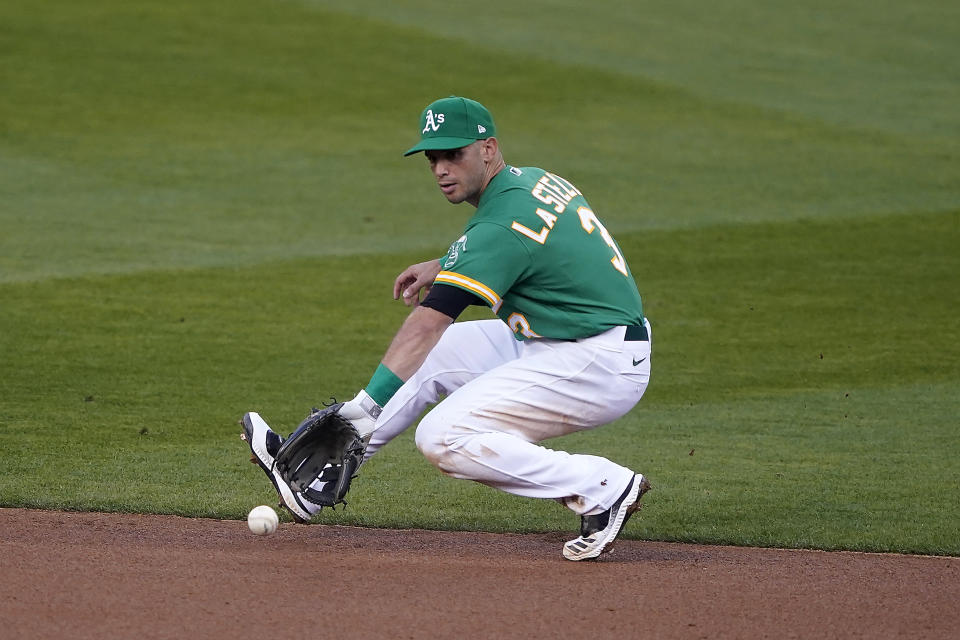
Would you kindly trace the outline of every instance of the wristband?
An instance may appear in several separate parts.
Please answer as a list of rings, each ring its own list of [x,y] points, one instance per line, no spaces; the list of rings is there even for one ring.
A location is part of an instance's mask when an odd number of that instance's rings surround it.
[[[399,389],[403,385],[403,381],[387,367],[381,363],[376,370],[365,388],[366,393],[382,408],[387,403]]]

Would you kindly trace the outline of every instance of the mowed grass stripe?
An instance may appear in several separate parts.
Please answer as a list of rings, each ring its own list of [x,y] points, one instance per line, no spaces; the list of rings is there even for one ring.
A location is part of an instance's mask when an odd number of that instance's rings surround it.
[[[707,100],[749,105],[855,129],[881,131],[922,138],[935,145],[948,138],[955,147],[960,133],[960,116],[954,106],[960,99],[960,77],[954,61],[960,54],[960,9],[953,3],[940,0],[922,0],[908,4],[884,0],[867,5],[856,0],[841,0],[828,4],[805,1],[756,3],[750,0],[731,0],[720,5],[697,0],[640,5],[604,0],[585,3],[574,0],[532,0],[519,5],[508,0],[492,0],[465,21],[460,6],[428,0],[410,0],[385,6],[324,0],[295,0],[294,4],[363,17],[377,23],[395,24],[512,54],[519,61],[537,60],[545,64],[588,67],[688,91]]]
[[[453,92],[474,94],[495,110],[508,162],[542,165],[575,181],[617,235],[636,230],[688,228],[744,222],[955,209],[960,201],[955,135],[909,136],[894,128],[876,131],[718,97],[621,72],[601,71],[572,62],[521,64],[514,53],[380,22],[289,3],[270,5],[249,0],[233,3],[229,12],[217,3],[44,3],[0,7],[4,41],[0,71],[5,96],[0,108],[0,282],[91,274],[249,264],[315,256],[429,250],[455,239],[468,211],[448,207],[431,181],[421,158],[403,160],[399,155],[416,135],[416,117],[428,99]],[[904,86],[882,84],[882,92],[900,95]],[[590,29],[607,24],[597,13]]]
[[[631,535],[657,539],[956,554],[957,488],[949,479],[956,475],[957,301],[946,293],[956,288],[958,212],[863,219],[754,225],[625,235],[619,238],[641,284],[654,329],[654,377],[647,396],[631,414],[611,426],[554,442],[556,446],[610,456],[655,477],[657,488]],[[246,458],[235,421],[244,410],[258,409],[281,431],[290,431],[310,407],[332,395],[347,397],[365,382],[406,310],[390,298],[390,284],[397,270],[429,253],[281,262],[240,269],[207,269],[2,285],[0,344],[9,374],[0,379],[0,422],[6,444],[1,452],[0,505],[177,513],[237,518],[270,497],[270,489]],[[322,521],[382,526],[534,531],[572,529],[572,517],[556,505],[522,500],[482,487],[445,478],[422,459],[407,434],[376,457],[358,482],[350,511],[324,515]]]

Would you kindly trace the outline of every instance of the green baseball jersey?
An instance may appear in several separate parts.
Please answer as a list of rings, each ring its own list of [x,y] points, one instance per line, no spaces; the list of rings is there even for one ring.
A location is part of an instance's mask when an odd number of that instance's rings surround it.
[[[641,298],[634,279],[620,248],[594,213],[581,193],[567,180],[538,168],[508,166],[497,174],[482,192],[476,212],[467,223],[463,235],[451,245],[441,262],[441,270],[435,281],[467,290],[484,299],[498,316],[509,325],[517,339],[539,338],[574,339],[595,335],[615,326],[642,324],[643,314]]]

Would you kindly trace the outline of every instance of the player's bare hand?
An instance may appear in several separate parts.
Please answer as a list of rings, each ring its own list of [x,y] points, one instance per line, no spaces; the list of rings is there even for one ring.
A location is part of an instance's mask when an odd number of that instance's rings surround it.
[[[396,277],[394,284],[393,295],[394,299],[402,298],[405,305],[410,306],[417,306],[422,298],[429,292],[433,282],[440,270],[439,260],[435,259],[409,266]]]

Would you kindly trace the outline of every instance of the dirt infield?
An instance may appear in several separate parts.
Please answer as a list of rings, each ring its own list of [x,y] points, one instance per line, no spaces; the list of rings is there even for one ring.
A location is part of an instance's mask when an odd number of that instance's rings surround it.
[[[0,509],[0,625],[2,638],[290,638],[548,638],[955,638],[960,624],[960,559],[950,558],[696,546],[623,540],[613,553],[594,563],[570,563],[559,556],[563,535],[509,535],[387,530],[283,524],[275,536],[254,537],[243,522],[170,517]]]

